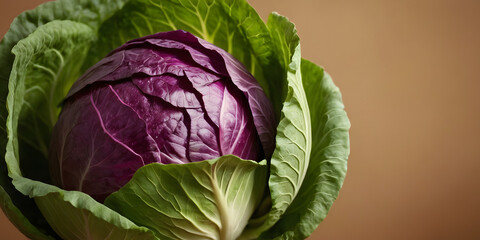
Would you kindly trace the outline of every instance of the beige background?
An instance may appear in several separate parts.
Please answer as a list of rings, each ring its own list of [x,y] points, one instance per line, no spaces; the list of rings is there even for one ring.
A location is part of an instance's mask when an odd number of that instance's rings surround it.
[[[250,0],[264,20],[269,12],[276,11],[289,17],[297,26],[301,39],[303,56],[325,67],[342,91],[348,114],[352,123],[351,136],[351,153],[348,173],[343,189],[325,221],[321,224],[310,239],[348,240],[353,239],[480,239],[480,148],[479,144],[480,130],[480,78],[480,0],[368,0],[364,1],[350,0]],[[12,19],[22,11],[36,6],[42,0],[0,0],[0,37],[6,32]],[[22,239],[12,225],[1,216],[0,233],[3,239]]]

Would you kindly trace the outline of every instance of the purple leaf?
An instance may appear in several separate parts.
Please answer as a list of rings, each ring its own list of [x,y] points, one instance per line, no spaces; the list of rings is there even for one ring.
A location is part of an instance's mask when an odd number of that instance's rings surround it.
[[[83,191],[100,201],[124,185],[140,166],[155,162],[166,164],[174,163],[179,164],[216,158],[230,153],[244,159],[259,160],[270,157],[274,149],[275,123],[272,106],[258,83],[239,61],[223,50],[184,31],[174,31],[156,34],[128,42],[110,54],[91,68],[75,82],[65,100],[65,104],[54,131],[50,154],[52,177],[57,185],[66,189]]]

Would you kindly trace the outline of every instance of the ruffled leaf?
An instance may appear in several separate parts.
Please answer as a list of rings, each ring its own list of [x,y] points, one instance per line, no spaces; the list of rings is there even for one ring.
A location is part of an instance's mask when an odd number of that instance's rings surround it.
[[[347,161],[349,154],[349,133],[350,123],[345,111],[340,92],[328,74],[320,67],[306,60],[302,60],[301,65],[302,77],[311,115],[312,127],[312,145],[311,160],[302,185],[296,197],[280,220],[270,229],[261,235],[266,239],[304,239],[312,233],[326,216],[333,203],[337,197],[342,186],[347,170]]]
[[[271,204],[271,207],[265,215],[257,219],[253,219],[248,229],[243,236],[246,238],[255,238],[264,231],[270,228],[278,221],[295,198],[303,182],[309,163],[311,148],[311,125],[309,109],[305,93],[303,86],[300,68],[301,61],[300,50],[300,42],[294,25],[284,17],[274,13],[270,15],[268,22],[269,30],[273,40],[279,63],[284,69],[284,80],[283,84],[287,85],[287,94],[283,104],[282,113],[279,124],[277,128],[276,143],[276,147],[271,160],[269,184]],[[262,234],[262,238],[269,238]]]

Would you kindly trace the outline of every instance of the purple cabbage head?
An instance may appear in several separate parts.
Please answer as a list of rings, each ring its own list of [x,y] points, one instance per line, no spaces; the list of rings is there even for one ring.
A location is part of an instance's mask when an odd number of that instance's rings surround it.
[[[114,51],[88,70],[72,87],[64,102],[64,106],[53,132],[50,156],[53,183],[64,189],[82,191],[101,201],[128,182],[137,169],[148,163],[179,164],[216,158],[230,153],[243,159],[258,160],[270,157],[274,149],[275,123],[272,106],[258,83],[242,64],[225,51],[184,31],[173,31],[153,35],[130,41]]]

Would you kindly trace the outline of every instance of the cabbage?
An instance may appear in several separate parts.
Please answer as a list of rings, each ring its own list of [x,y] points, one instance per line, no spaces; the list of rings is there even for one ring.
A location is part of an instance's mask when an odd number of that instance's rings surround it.
[[[184,31],[179,30],[156,34],[132,41],[115,50],[88,70],[75,82],[65,100],[64,106],[53,131],[49,157],[53,182],[62,189],[83,191],[101,202],[109,195],[127,183],[139,167],[153,162],[166,164],[194,162],[216,158],[230,154],[246,159],[258,161],[264,159],[264,151],[269,157],[273,151],[275,133],[273,107],[257,82],[244,66],[225,51]]]
[[[1,124],[0,150],[4,160],[0,165],[0,189],[1,207],[10,220],[28,237],[36,239],[303,239],[310,235],[323,219],[337,196],[345,177],[349,147],[348,131],[350,124],[346,115],[339,90],[321,67],[301,58],[300,42],[293,23],[273,12],[265,25],[247,1],[119,0],[59,0],[46,3],[17,17],[0,44],[0,97],[6,103],[0,108]],[[150,67],[149,59],[157,63],[155,56],[170,57],[162,68]],[[156,140],[151,134],[156,126],[164,130]]]

